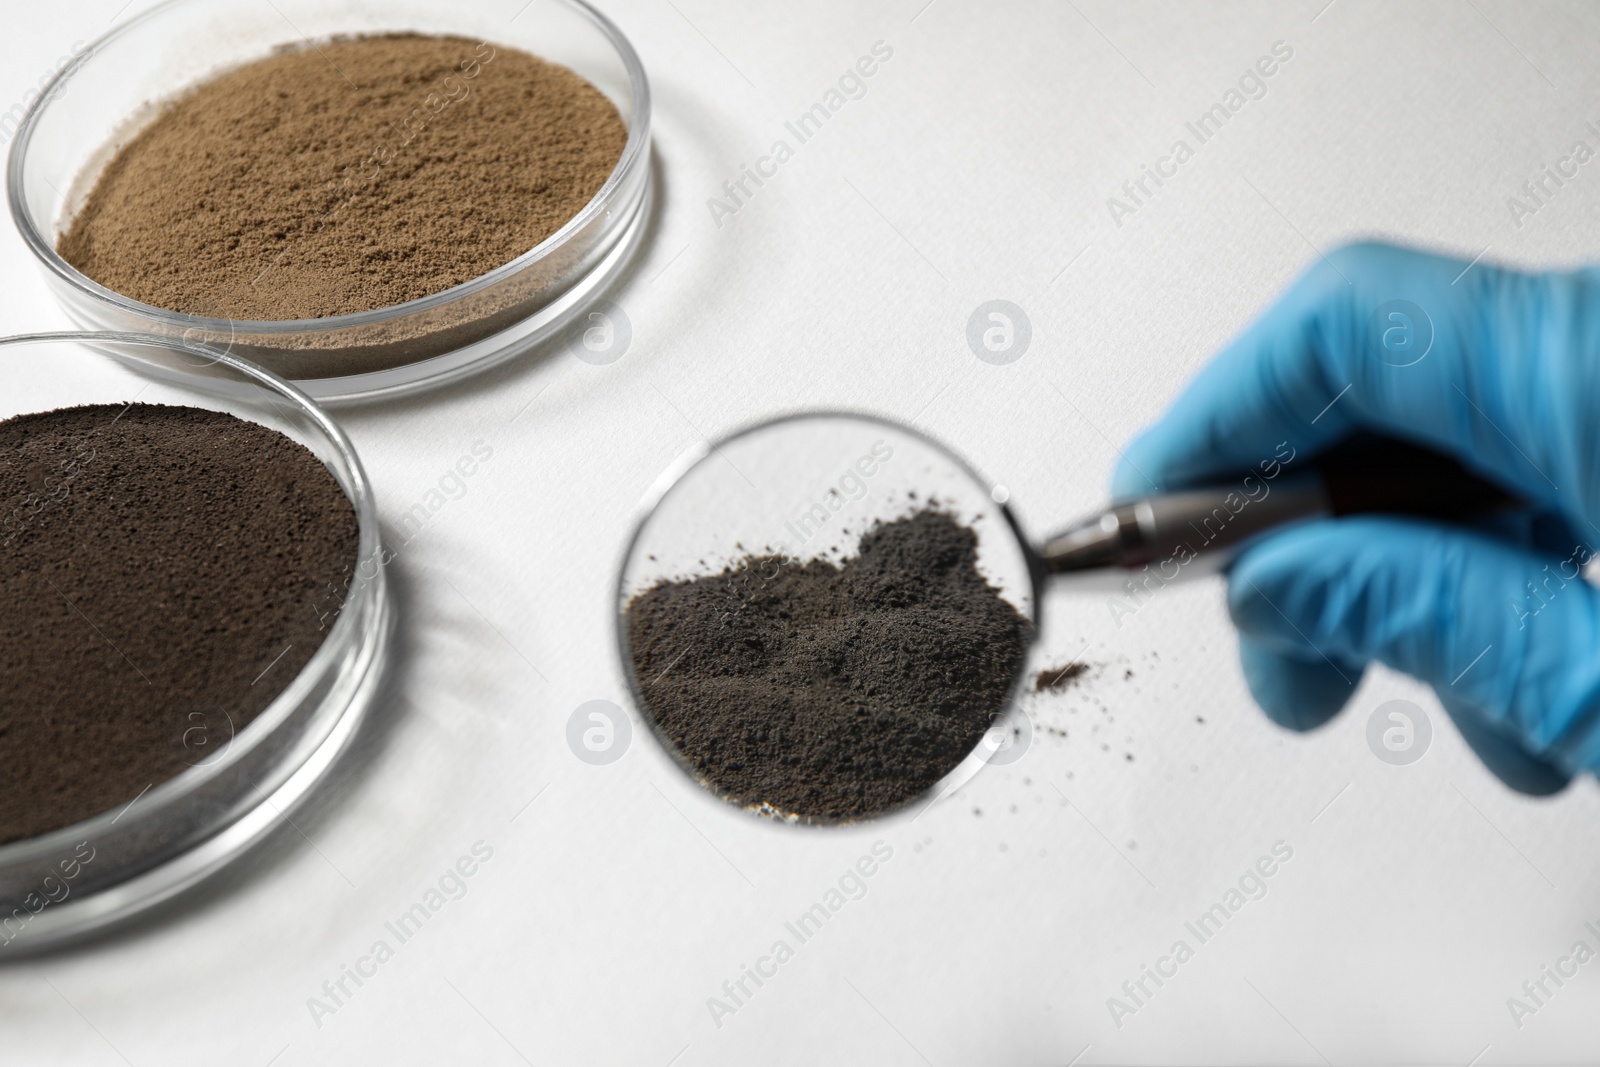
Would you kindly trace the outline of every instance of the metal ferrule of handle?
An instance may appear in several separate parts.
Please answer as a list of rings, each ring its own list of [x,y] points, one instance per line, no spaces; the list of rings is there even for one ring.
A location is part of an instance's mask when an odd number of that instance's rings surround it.
[[[1332,514],[1327,485],[1319,474],[1307,473],[1272,481],[1256,480],[1253,494],[1241,486],[1222,486],[1168,493],[1121,505],[1049,541],[1041,552],[1047,572],[1059,573],[1111,566],[1134,569],[1171,560],[1180,566],[1197,557],[1226,553],[1246,540],[1286,523]]]
[[[1139,547],[1124,558],[1123,567],[1136,567],[1176,557],[1193,556],[1237,547],[1241,542],[1290,522],[1331,514],[1331,506],[1325,482],[1319,474],[1307,473],[1271,482],[1257,481],[1261,490],[1254,499],[1241,488],[1211,488],[1165,494],[1131,504],[1139,535]]]

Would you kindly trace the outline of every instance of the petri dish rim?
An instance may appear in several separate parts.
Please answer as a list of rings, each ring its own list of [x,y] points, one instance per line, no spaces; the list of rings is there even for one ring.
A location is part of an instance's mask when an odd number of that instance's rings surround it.
[[[686,449],[657,476],[637,505],[619,561],[612,597],[617,658],[636,712],[659,746],[689,780],[727,806],[765,822],[823,830],[882,823],[901,818],[915,818],[914,812],[931,798],[936,801],[978,772],[976,748],[920,795],[888,811],[858,819],[834,820],[771,811],[734,799],[700,775],[651,715],[632,664],[625,609],[629,598],[629,567],[650,520],[667,496],[681,480],[725,445],[777,426],[802,421],[841,419],[876,424],[914,439],[949,460],[953,467],[984,491],[1003,518],[1027,568],[1031,607],[1027,612],[1032,627],[1022,660],[1001,710],[1017,707],[1017,697],[1025,688],[1028,657],[1039,642],[1043,624],[1043,598],[1047,578],[1041,557],[1008,502],[994,499],[995,484],[957,451],[942,441],[891,416],[859,409],[806,409],[775,414],[750,421],[718,437],[706,439]]]
[[[64,260],[30,215],[25,179],[28,152],[35,132],[60,88],[77,76],[106,46],[181,7],[204,0],[165,0],[96,38],[55,75],[28,106],[10,147],[6,170],[6,192],[12,218],[32,256],[61,283],[98,304],[146,320],[175,335],[228,336],[243,340],[255,335],[320,334],[380,325],[451,306],[514,278],[566,246],[570,239],[612,211],[617,194],[636,182],[643,187],[627,216],[618,220],[617,243],[630,240],[623,230],[651,211],[649,158],[652,100],[648,77],[637,51],[615,23],[584,0],[551,0],[589,21],[611,45],[626,72],[633,115],[622,153],[602,187],[578,213],[538,245],[496,268],[437,293],[366,311],[312,319],[257,320],[195,315],[146,304],[94,281]],[[358,380],[384,371],[371,371],[336,380],[351,381],[351,399],[366,395]],[[399,366],[418,367],[447,354],[448,350]],[[400,392],[404,387],[383,385],[372,392]],[[577,278],[568,288],[580,287],[587,278]],[[342,392],[321,399],[345,399]],[[447,370],[440,377],[460,376]]]
[[[360,657],[364,672],[360,685],[373,684],[382,672],[389,614],[385,579],[380,565],[357,592],[353,592],[319,648],[299,673],[260,714],[234,736],[225,754],[213,762],[201,762],[154,786],[134,801],[140,805],[138,820],[147,823],[198,792],[201,787],[238,766],[279,733],[285,722],[310,699],[322,678],[337,678],[336,662],[364,644],[373,644],[374,657]],[[0,337],[0,360],[9,351],[36,345],[83,345],[85,358],[113,361],[94,347],[113,344],[133,349],[148,347],[193,355],[223,367],[311,423],[333,449],[349,485],[340,484],[356,513],[358,528],[357,566],[379,558],[380,540],[376,504],[371,484],[353,444],[337,423],[299,390],[262,368],[205,346],[156,335],[68,330]],[[59,856],[76,841],[104,839],[131,804],[37,836],[0,845],[0,872]],[[205,843],[203,839],[165,859],[159,859],[93,892],[86,902],[184,856]],[[330,734],[354,713],[363,711],[353,699],[330,725]],[[229,399],[227,392],[194,389],[200,398]],[[236,820],[215,826],[208,838],[225,832]],[[366,632],[362,625],[375,620],[374,633]]]

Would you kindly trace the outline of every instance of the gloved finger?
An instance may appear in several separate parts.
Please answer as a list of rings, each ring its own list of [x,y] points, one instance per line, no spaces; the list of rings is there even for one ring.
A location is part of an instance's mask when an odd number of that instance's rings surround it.
[[[1546,509],[1521,508],[1488,514],[1470,524],[1473,529],[1490,534],[1502,540],[1532,548],[1539,552],[1563,558],[1579,553],[1589,553],[1588,546],[1596,537],[1582,537],[1577,529],[1559,512]]]
[[[1290,730],[1307,731],[1320,726],[1333,717],[1345,704],[1358,685],[1365,668],[1364,664],[1351,661],[1333,661],[1315,653],[1312,659],[1270,648],[1244,635],[1240,636],[1240,656],[1242,669],[1253,698],[1272,721]]]
[[[1467,744],[1490,771],[1511,788],[1528,795],[1545,796],[1559,792],[1571,782],[1571,775],[1555,764],[1528,751],[1521,739],[1508,732],[1504,727],[1487,720],[1479,709],[1444,693],[1441,701]]]
[[[1542,555],[1553,557],[1570,573],[1575,573],[1595,551],[1591,546],[1598,538],[1584,538],[1567,518],[1555,510],[1523,507],[1486,512],[1461,525],[1507,543],[1526,547]]]
[[[1576,515],[1586,514],[1583,450],[1562,443],[1588,439],[1574,429],[1590,422],[1589,401],[1596,393],[1594,361],[1571,356],[1600,342],[1600,276],[1590,273],[1530,275],[1370,242],[1341,248],[1311,268],[1283,298],[1204,368],[1159,421],[1126,448],[1113,480],[1114,496],[1123,499],[1308,457],[1360,428],[1405,438],[1454,456],[1473,470],[1526,497]]]
[[[1525,754],[1569,773],[1600,766],[1600,656],[1600,594],[1559,558],[1471,531],[1405,519],[1374,516],[1321,521],[1284,530],[1243,551],[1229,574],[1229,607],[1240,632],[1265,649],[1307,660],[1320,654],[1336,662],[1381,662],[1429,683],[1458,717],[1471,716],[1491,734],[1513,739]]]
[[[1249,637],[1240,636],[1241,665],[1253,697],[1271,721],[1291,730],[1306,731],[1322,725],[1340,711],[1359,684],[1365,666],[1353,663],[1336,663],[1325,659],[1305,660],[1296,655],[1269,650]],[[1463,738],[1487,768],[1510,787],[1525,794],[1541,796],[1557,793],[1571,782],[1570,776],[1554,765],[1527,752],[1520,740],[1481,718],[1479,711],[1458,700],[1443,701]]]

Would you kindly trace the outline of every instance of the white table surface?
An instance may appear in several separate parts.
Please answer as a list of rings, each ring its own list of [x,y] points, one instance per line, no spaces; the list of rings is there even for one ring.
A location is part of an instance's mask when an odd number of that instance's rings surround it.
[[[1248,701],[1216,581],[1171,590],[1117,627],[1100,597],[1053,596],[1043,656],[1084,653],[1099,668],[1077,691],[1032,705],[1041,736],[1017,765],[991,769],[920,818],[832,832],[800,832],[735,813],[688,782],[640,729],[619,762],[591,767],[567,748],[567,717],[586,700],[628,702],[613,639],[610,589],[631,514],[650,481],[689,445],[768,412],[811,406],[877,409],[943,437],[1010,489],[1026,524],[1039,533],[1101,502],[1114,453],[1214,350],[1323,250],[1356,235],[1380,235],[1523,264],[1573,264],[1600,248],[1600,172],[1588,170],[1518,229],[1505,198],[1600,120],[1600,10],[1577,3],[1334,2],[1121,5],[1107,0],[766,4],[606,0],[653,77],[662,212],[636,271],[613,295],[633,323],[632,347],[617,364],[593,367],[561,352],[423,398],[344,414],[392,525],[480,440],[494,457],[401,553],[393,571],[403,617],[394,680],[337,792],[211,886],[122,934],[64,954],[0,966],[0,1063],[11,1064],[905,1064],[1551,1062],[1595,1059],[1600,965],[1588,965],[1519,1029],[1505,1001],[1600,923],[1600,803],[1590,780],[1544,802],[1511,795],[1475,763],[1426,689],[1375,670],[1336,723],[1308,737],[1272,728]],[[79,40],[102,33],[123,1],[11,2],[0,42],[0,108]],[[1251,102],[1135,215],[1115,225],[1105,203],[1279,40],[1294,52]],[[881,39],[894,53],[853,100],[719,228],[706,201]],[[332,1015],[315,1020],[307,1001],[357,959],[478,840],[494,857]],[[65,326],[10,225],[0,228],[0,310],[7,333]],[[1418,701],[1436,728],[1431,751],[1407,768],[1380,763],[1364,742],[1367,715],[1396,696]],[[979,362],[964,338],[968,314],[994,297],[1020,304],[1033,324],[1030,350],[1009,367]],[[1294,854],[1213,940],[1200,946],[1185,928],[1279,840]],[[893,856],[805,945],[784,930],[880,840]],[[1181,937],[1195,955],[1119,1028],[1106,1002]],[[706,1003],[782,937],[795,954],[719,1027]]]

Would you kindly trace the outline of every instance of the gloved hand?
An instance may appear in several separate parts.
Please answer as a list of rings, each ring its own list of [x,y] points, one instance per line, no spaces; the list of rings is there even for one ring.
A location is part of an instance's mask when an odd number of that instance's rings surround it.
[[[1327,722],[1345,703],[1374,659],[1430,683],[1471,748],[1507,785],[1534,794],[1555,793],[1578,771],[1600,769],[1600,593],[1577,574],[1600,540],[1600,273],[1592,268],[1569,273],[1527,274],[1370,242],[1340,249],[1312,268],[1277,304],[1203,370],[1160,421],[1129,445],[1113,479],[1119,501],[1258,467],[1285,442],[1305,459],[1361,428],[1411,440],[1446,454],[1529,502],[1529,509],[1467,528],[1396,517],[1363,516],[1308,522],[1248,545],[1229,569],[1228,604],[1239,633],[1244,672],[1254,698],[1276,723],[1301,731]]]

